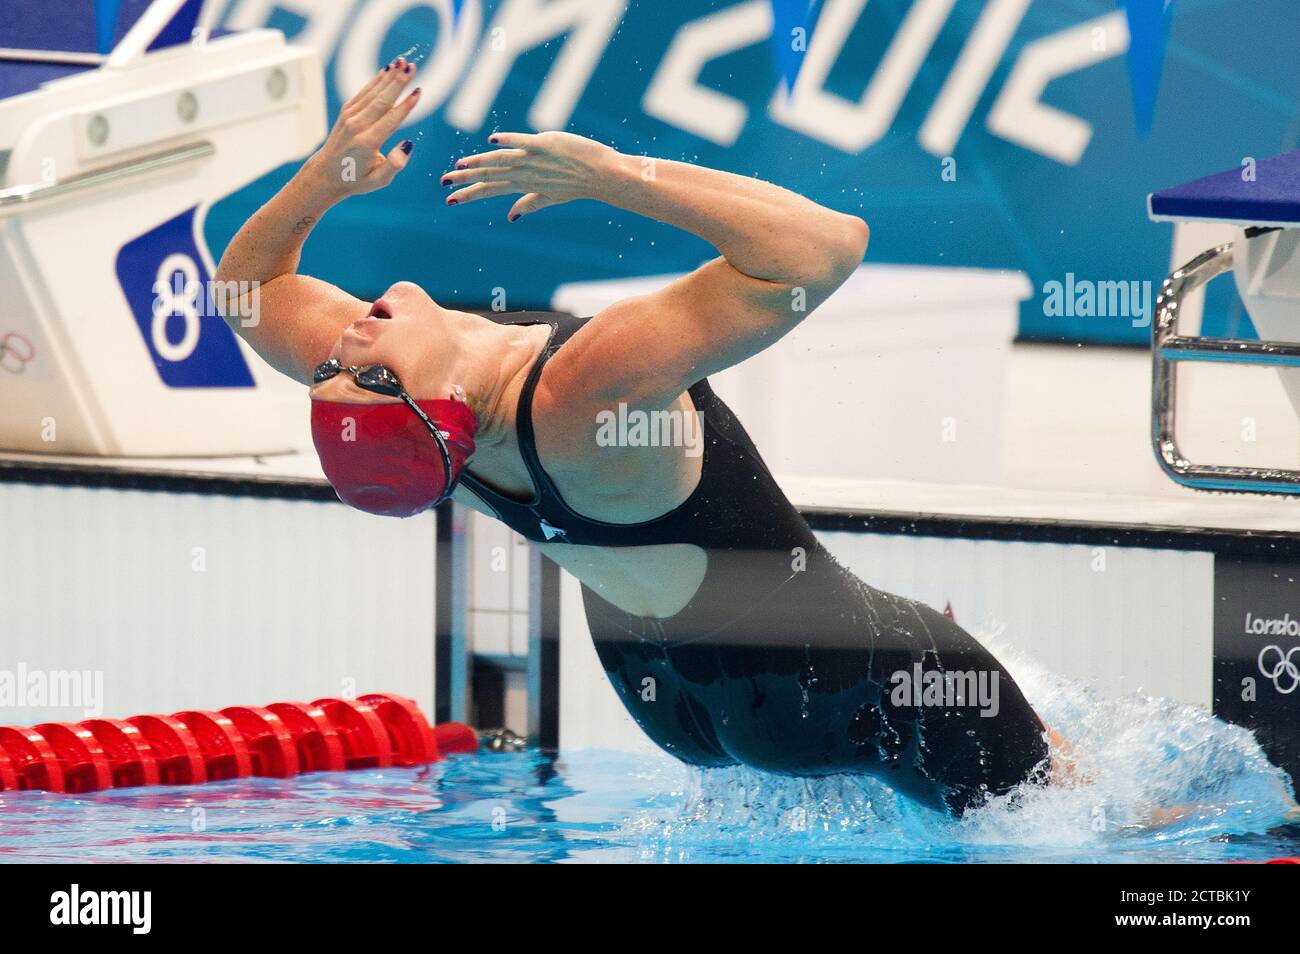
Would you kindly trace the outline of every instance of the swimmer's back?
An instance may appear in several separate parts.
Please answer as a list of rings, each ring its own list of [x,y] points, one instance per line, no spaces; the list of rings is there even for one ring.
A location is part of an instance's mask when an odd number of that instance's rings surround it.
[[[636,547],[660,544],[692,544],[708,550],[780,548],[813,542],[811,531],[777,485],[745,429],[704,378],[686,390],[702,428],[698,448],[691,446],[693,422],[675,422],[667,426],[681,439],[677,446],[657,448],[656,454],[670,454],[685,461],[698,453],[699,478],[694,488],[680,504],[651,519],[618,523],[589,517],[570,506],[538,456],[533,401],[544,372],[561,348],[591,319],[546,312],[523,312],[495,318],[502,323],[552,325],[552,336],[535,363],[520,393],[516,415],[518,449],[537,495],[529,502],[496,491],[473,474],[473,462],[463,481],[505,523],[533,542],[551,542],[563,531],[562,542],[580,546],[607,547]],[[585,452],[594,457],[605,451],[596,435],[599,426],[593,421],[590,429],[593,439]],[[609,407],[611,427],[618,428],[621,410],[616,402]],[[571,413],[561,399],[554,413],[563,416]],[[647,440],[646,431],[629,441]]]
[[[497,493],[468,472],[463,481],[505,524],[540,545],[582,579],[586,615],[601,662],[630,714],[657,744],[685,761],[702,765],[748,764],[771,771],[805,775],[866,771],[933,807],[959,811],[990,794],[1001,794],[1028,778],[1046,757],[1041,725],[1013,682],[981,644],[932,608],[872,589],[837,563],[780,489],[739,420],[703,379],[687,390],[702,421],[703,442],[698,484],[682,503],[656,518],[626,525],[596,520],[571,509],[538,457],[531,406],[545,366],[588,320],[547,313],[527,313],[502,320],[549,323],[555,330],[521,390],[516,419],[519,448],[537,495],[527,502]],[[627,555],[674,547],[701,554],[699,581],[671,613],[638,613],[568,553],[632,550]],[[969,706],[926,710],[895,706],[890,699],[891,677],[915,668],[999,673],[997,713],[987,717]]]

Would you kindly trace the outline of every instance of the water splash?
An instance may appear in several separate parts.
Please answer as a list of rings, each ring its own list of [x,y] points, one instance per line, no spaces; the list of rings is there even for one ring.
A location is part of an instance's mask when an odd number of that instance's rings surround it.
[[[736,851],[801,860],[898,857],[958,860],[985,857],[1050,859],[1164,857],[1217,859],[1234,854],[1229,844],[1278,838],[1278,851],[1295,842],[1294,814],[1295,796],[1287,774],[1269,762],[1249,730],[1221,721],[1197,707],[1135,694],[1117,698],[1102,695],[1080,683],[1051,673],[993,636],[978,636],[1011,671],[1037,713],[1073,745],[1076,783],[1069,786],[1024,786],[954,820],[915,804],[869,777],[786,778],[743,768],[689,770],[680,810],[667,820],[648,814],[629,821],[628,833],[656,842],[655,854],[714,855],[725,842]]]
[[[409,63],[413,64],[418,70],[423,62],[431,53],[433,48],[431,44],[418,42],[408,47],[407,49],[389,58],[389,62],[399,57],[403,58]]]

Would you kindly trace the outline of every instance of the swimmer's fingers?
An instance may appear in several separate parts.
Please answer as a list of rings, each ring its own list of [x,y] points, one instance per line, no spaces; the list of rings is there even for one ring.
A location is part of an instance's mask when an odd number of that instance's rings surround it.
[[[409,139],[402,142],[391,150],[384,158],[383,162],[370,172],[366,179],[375,189],[387,186],[408,163],[413,144]]]
[[[417,104],[422,90],[417,87],[401,102],[390,108],[363,134],[362,141],[374,144],[377,148],[393,134],[407,119],[410,113]]]
[[[552,198],[540,193],[530,193],[520,198],[514,205],[508,215],[508,220],[512,222],[523,216],[557,204],[561,204],[563,200]]]
[[[400,104],[396,104],[398,96],[414,76],[414,67],[400,57],[378,74],[344,106],[334,127],[326,141],[304,166],[309,172],[308,178],[312,185],[336,200],[351,195],[372,191],[387,185],[406,163],[412,145],[408,139],[385,156],[380,152],[385,142],[407,118],[418,101],[417,89]]]
[[[384,118],[395,105],[402,90],[414,77],[414,65],[407,63],[393,70],[377,85],[368,102],[354,113],[353,117],[360,128],[367,129]]]
[[[373,101],[378,93],[385,88],[404,71],[406,63],[400,56],[379,72],[339,110],[338,125],[360,115]]]
[[[534,134],[507,132],[493,132],[488,139],[489,144],[514,149],[525,149],[536,144],[539,138],[539,134]]]
[[[480,200],[499,196],[517,193],[519,189],[511,183],[498,181],[492,182],[480,182],[458,190],[447,197],[446,205],[461,205]]]
[[[445,173],[439,183],[445,186],[466,186],[480,182],[511,182],[510,170],[503,167],[481,167],[476,169],[461,170]]]
[[[374,89],[385,76],[385,72],[380,70],[349,100],[341,106],[336,122],[336,126],[343,122],[354,108],[361,103],[367,102]]]
[[[487,167],[498,168],[510,168],[527,157],[528,153],[522,149],[500,149],[461,158],[456,162],[455,167],[456,171]]]

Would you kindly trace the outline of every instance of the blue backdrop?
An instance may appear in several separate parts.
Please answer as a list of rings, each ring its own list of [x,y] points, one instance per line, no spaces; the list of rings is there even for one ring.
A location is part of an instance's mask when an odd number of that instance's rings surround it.
[[[1045,284],[1053,281],[1159,281],[1168,270],[1171,227],[1147,221],[1144,200],[1150,191],[1296,147],[1300,93],[1300,7],[1295,0],[1130,0],[1132,11],[1112,0],[1037,0],[1028,6],[987,75],[954,84],[974,105],[951,149],[926,150],[919,135],[989,0],[956,0],[944,19],[945,0],[828,0],[809,16],[835,9],[857,17],[823,86],[851,106],[862,97],[908,17],[936,9],[943,24],[915,70],[901,69],[906,92],[879,139],[863,147],[844,143],[835,121],[781,121],[769,109],[774,93],[800,60],[766,37],[720,54],[702,67],[697,82],[742,105],[744,119],[733,142],[646,104],[646,93],[684,27],[707,28],[719,12],[759,6],[770,0],[631,0],[608,39],[599,31],[590,70],[578,70],[578,90],[563,127],[631,152],[693,161],[775,181],[834,208],[862,215],[872,226],[870,261],[1023,269],[1038,292],[1023,308],[1021,330],[1026,337],[1125,343],[1145,342],[1150,332],[1130,317],[1059,317],[1044,313]],[[536,45],[514,60],[479,123],[457,100],[469,80],[508,54],[494,48],[499,15],[512,5],[545,8],[544,0],[296,1],[283,8],[271,0],[234,0],[223,21],[228,26],[270,25],[319,45],[326,59],[331,117],[350,90],[338,88],[360,57],[375,67],[410,49],[432,76],[446,10],[458,9],[458,30],[478,29],[472,50],[438,106],[404,132],[417,142],[411,164],[390,189],[346,202],[316,229],[302,267],[362,295],[376,294],[398,278],[418,281],[445,303],[484,304],[503,288],[509,309],[544,306],[560,282],[691,269],[712,252],[701,240],[591,202],[574,203],[507,225],[508,199],[448,209],[437,177],[460,155],[481,151],[492,129],[530,129],[528,116],[573,32]],[[1033,144],[1034,123],[1013,118],[992,132],[989,112],[1012,105],[1012,71],[1046,63],[1047,80],[1038,99],[1092,127],[1080,155],[1061,157],[1062,145]],[[285,168],[219,203],[207,219],[207,238],[217,255],[242,221],[291,174]],[[1250,333],[1229,286],[1212,293],[1207,330]],[[1096,28],[1106,16],[1131,17],[1134,39],[1126,54]],[[799,3],[772,0],[781,32],[800,25]],[[1071,67],[1080,42],[1101,45],[1095,62]],[[734,23],[710,34],[725,39],[745,32]],[[591,9],[619,8],[618,0],[592,0]]]

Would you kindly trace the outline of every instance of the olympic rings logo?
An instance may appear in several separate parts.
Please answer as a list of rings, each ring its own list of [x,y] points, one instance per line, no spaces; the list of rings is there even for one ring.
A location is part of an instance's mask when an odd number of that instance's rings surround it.
[[[11,331],[0,337],[0,367],[12,374],[21,374],[34,359],[35,355],[35,350],[32,344],[24,335]]]
[[[1300,651],[1300,646],[1294,647],[1288,652],[1284,653],[1278,645],[1267,645],[1260,651],[1257,661],[1259,671],[1267,678],[1273,681],[1277,691],[1282,694],[1291,694],[1300,684],[1300,667],[1292,660]],[[1277,662],[1268,669],[1265,665],[1265,657],[1271,654],[1276,654]],[[1282,688],[1282,679],[1283,675],[1291,680],[1288,688]]]

